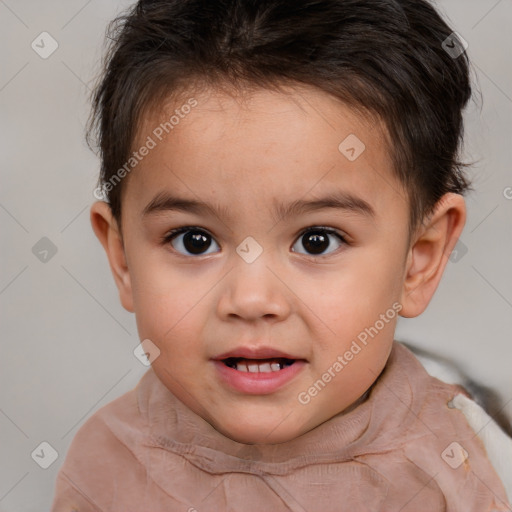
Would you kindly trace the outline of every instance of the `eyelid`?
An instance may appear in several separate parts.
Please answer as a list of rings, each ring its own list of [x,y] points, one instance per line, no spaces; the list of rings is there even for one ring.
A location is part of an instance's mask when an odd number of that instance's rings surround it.
[[[350,238],[345,232],[329,226],[326,226],[315,224],[302,229],[297,236],[298,237],[310,231],[314,231],[315,229],[324,231],[329,234],[334,234],[340,237],[345,243],[349,243]]]
[[[198,226],[188,225],[172,229],[168,231],[160,238],[160,242],[164,244],[169,242],[171,239],[180,234],[189,231],[200,231],[205,233],[214,238],[209,231],[204,228]]]
[[[305,234],[305,233],[316,230],[323,231],[328,234],[332,234],[338,237],[343,245],[351,245],[350,236],[345,233],[345,232],[332,227],[315,224],[312,225],[302,228],[300,232],[295,236],[293,246],[299,238]],[[161,237],[160,242],[162,245],[169,244],[176,236],[189,231],[197,231],[202,232],[215,239],[215,237],[207,229],[197,226],[187,225],[169,230]],[[331,253],[326,254],[312,255],[303,254],[303,256],[317,259],[329,257]],[[196,258],[201,257],[201,255],[193,256]]]
[[[304,228],[303,228],[297,233],[296,237],[299,237],[311,230],[317,229],[326,231],[328,233],[334,234],[339,236],[344,242],[349,243],[350,237],[345,232],[332,227],[315,224],[313,224]],[[184,232],[195,230],[204,232],[213,237],[210,232],[206,229],[198,226],[189,225],[180,227],[170,230],[164,234],[161,238],[161,242],[163,243],[169,240],[173,237]]]
[[[315,224],[310,226],[302,229],[296,237],[295,240],[299,240],[305,233],[317,231],[322,231],[329,235],[335,235],[339,239],[341,246],[350,246],[351,244],[350,237],[344,233],[344,232],[332,227]],[[311,260],[316,261],[332,257],[339,253],[340,247],[334,251],[326,254],[310,254],[298,253],[302,256],[306,258]],[[297,253],[297,251],[293,251],[291,252]],[[295,245],[295,241],[292,246]]]

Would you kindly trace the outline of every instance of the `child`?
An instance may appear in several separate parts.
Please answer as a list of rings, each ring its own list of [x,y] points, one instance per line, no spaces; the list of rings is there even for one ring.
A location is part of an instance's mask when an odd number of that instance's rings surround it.
[[[92,227],[105,248],[123,307],[135,313],[142,349],[151,366],[136,388],[96,412],[77,432],[57,479],[53,512],[284,511],[484,512],[510,510],[504,487],[475,431],[451,401],[462,390],[429,376],[412,353],[393,339],[398,316],[415,317],[427,308],[466,220],[463,193],[470,185],[457,158],[462,136],[462,111],[470,97],[467,59],[462,43],[426,0],[142,0],[114,23],[104,73],[95,93],[91,131],[97,130],[102,161],[101,181],[91,213]]]

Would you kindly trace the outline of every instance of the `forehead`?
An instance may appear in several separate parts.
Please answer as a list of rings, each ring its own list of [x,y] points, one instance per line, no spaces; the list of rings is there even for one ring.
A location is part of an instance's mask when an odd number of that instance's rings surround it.
[[[165,191],[188,198],[207,199],[224,206],[224,212],[244,210],[253,217],[254,207],[266,208],[272,215],[280,211],[280,205],[333,192],[340,192],[370,204],[377,213],[389,207],[390,202],[405,202],[405,195],[393,172],[391,157],[388,150],[387,135],[382,123],[362,115],[333,97],[312,87],[295,87],[282,92],[259,89],[243,94],[232,94],[219,90],[211,90],[181,95],[179,100],[167,102],[144,117],[134,149],[141,147],[151,139],[151,149],[130,176],[126,200],[141,214],[158,193]]]

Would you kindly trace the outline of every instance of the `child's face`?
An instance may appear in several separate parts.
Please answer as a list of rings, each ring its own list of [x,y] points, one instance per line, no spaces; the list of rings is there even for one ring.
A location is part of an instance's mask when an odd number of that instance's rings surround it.
[[[143,145],[149,134],[157,144],[132,172],[125,186],[122,221],[127,269],[121,294],[124,306],[135,311],[141,341],[149,338],[161,351],[152,366],[164,384],[188,406],[226,436],[243,443],[277,443],[293,439],[348,408],[371,386],[384,366],[391,349],[403,286],[408,247],[408,208],[402,188],[394,176],[381,130],[326,94],[307,88],[290,96],[261,90],[244,103],[220,93],[194,96],[198,103],[161,142],[151,132],[180,105],[149,119],[135,147]],[[255,374],[233,369],[214,359],[240,347],[255,349],[266,346],[303,361],[275,373],[264,373],[266,384],[250,384]],[[282,218],[275,207],[319,200],[327,196],[338,196],[343,207],[305,208]],[[209,205],[213,208],[166,209],[164,205],[143,214],[154,199],[168,196]],[[352,133],[367,147],[353,162],[362,147],[350,140],[343,154],[338,145]],[[161,242],[169,230],[191,225],[190,233],[178,234],[173,241]],[[346,242],[318,227],[339,232]]]

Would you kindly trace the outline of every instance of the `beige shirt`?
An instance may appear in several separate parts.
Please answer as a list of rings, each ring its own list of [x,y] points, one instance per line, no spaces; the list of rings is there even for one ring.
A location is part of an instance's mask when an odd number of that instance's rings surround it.
[[[363,512],[494,512],[510,510],[502,483],[488,460],[484,447],[459,410],[446,406],[459,389],[429,376],[409,350],[395,341],[388,363],[363,402],[348,412],[339,414],[296,439],[276,445],[246,445],[227,438],[178,400],[160,381],[152,369],[148,370],[135,388],[97,411],[76,433],[58,477],[52,512],[172,512],[217,512],[221,511],[246,512]]]

